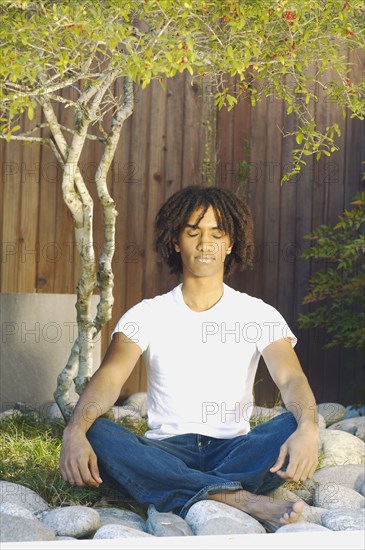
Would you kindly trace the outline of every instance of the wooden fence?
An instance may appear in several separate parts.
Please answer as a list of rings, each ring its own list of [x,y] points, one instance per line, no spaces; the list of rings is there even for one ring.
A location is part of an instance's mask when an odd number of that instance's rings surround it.
[[[280,187],[280,177],[290,163],[291,151],[296,145],[291,137],[283,139],[280,129],[291,130],[293,123],[280,102],[268,97],[252,109],[247,99],[242,99],[233,110],[214,113],[208,107],[212,99],[208,83],[204,89],[190,83],[188,74],[177,76],[166,83],[166,91],[157,83],[153,83],[143,91],[137,88],[135,112],[125,123],[109,179],[110,188],[118,209],[116,252],[114,260],[115,285],[113,319],[103,331],[103,347],[105,351],[111,330],[122,313],[144,297],[150,297],[170,290],[177,282],[153,251],[153,220],[160,205],[176,191],[190,184],[212,184],[248,195],[255,221],[256,260],[253,272],[237,272],[226,282],[237,289],[262,298],[279,309],[299,336],[297,352],[318,400],[349,402],[360,399],[356,390],[363,384],[364,374],[360,356],[340,349],[323,351],[324,335],[319,331],[298,331],[297,314],[305,310],[302,304],[308,278],[322,264],[301,259],[300,254],[306,245],[302,235],[324,223],[332,223],[361,188],[362,154],[365,150],[364,124],[358,120],[339,117],[341,130],[340,151],[317,162],[309,158],[307,166],[296,178]],[[1,239],[2,245],[1,292],[74,293],[79,273],[79,262],[74,242],[72,220],[62,199],[60,184],[60,170],[49,149],[14,142],[7,144],[1,142],[0,149],[3,158]],[[257,376],[256,397],[259,403],[276,401],[277,393],[262,364]],[[91,142],[81,162],[81,170],[86,181],[91,183],[100,149],[99,143]],[[318,123],[326,127],[337,115],[335,104],[321,98],[313,107]],[[145,371],[141,363],[133,372],[124,389],[125,395],[145,389]],[[101,215],[93,188],[95,200],[95,249],[101,251]],[[65,125],[69,115],[66,110],[61,116]]]

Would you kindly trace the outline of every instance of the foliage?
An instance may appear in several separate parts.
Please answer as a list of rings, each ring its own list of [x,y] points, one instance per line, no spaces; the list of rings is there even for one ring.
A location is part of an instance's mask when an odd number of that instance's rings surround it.
[[[342,213],[334,226],[323,225],[305,237],[315,243],[303,252],[303,257],[315,260],[324,259],[334,267],[327,267],[318,271],[309,281],[309,291],[302,302],[308,304],[315,304],[315,310],[299,316],[299,323],[302,328],[324,328],[330,338],[327,348],[340,344],[348,348],[365,348],[365,266],[364,262],[365,244],[364,228],[365,224],[365,192],[352,200],[353,208]]]
[[[48,422],[31,413],[2,418],[0,424],[0,479],[15,483],[19,483],[32,489],[52,506],[81,505],[93,506],[101,503],[111,495],[115,497],[115,491],[110,490],[102,485],[98,488],[72,486],[63,480],[59,471],[59,455],[62,442],[62,436],[64,424],[60,422]],[[139,423],[119,422],[123,426],[140,435],[145,433],[145,422]],[[131,502],[128,500],[122,504],[131,506]]]
[[[231,0],[101,0],[3,0],[1,8],[2,25],[0,33],[1,55],[8,62],[1,64],[0,75],[2,80],[0,133],[9,141],[21,132],[19,114],[27,111],[29,119],[33,119],[39,97],[46,96],[69,107],[75,106],[80,91],[90,88],[108,72],[113,84],[119,77],[128,76],[145,88],[156,77],[163,86],[165,77],[172,77],[178,72],[189,71],[192,81],[198,79],[204,86],[204,78],[215,84],[215,105],[231,109],[242,97],[249,96],[254,106],[263,96],[272,96],[285,101],[288,115],[295,114],[295,138],[299,147],[293,151],[293,173],[299,171],[308,155],[329,155],[338,148],[334,140],[339,134],[338,121],[326,127],[317,126],[313,116],[314,104],[320,100],[337,102],[345,115],[365,117],[365,82],[356,80],[352,66],[347,61],[345,52],[365,48],[365,10],[363,0],[344,1],[340,0],[251,0],[247,1]],[[110,86],[92,122],[101,123],[105,114],[115,108],[120,99]],[[226,75],[239,78],[237,86],[232,90],[227,83]],[[100,127],[99,139],[109,139]]]

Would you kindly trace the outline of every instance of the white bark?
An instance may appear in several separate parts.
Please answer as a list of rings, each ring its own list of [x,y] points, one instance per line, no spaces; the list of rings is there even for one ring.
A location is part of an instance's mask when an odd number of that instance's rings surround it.
[[[113,276],[111,264],[115,249],[115,226],[117,213],[114,202],[107,189],[107,175],[113,160],[124,122],[133,113],[133,83],[129,77],[123,77],[123,101],[115,111],[110,132],[102,138],[88,134],[88,129],[91,122],[95,122],[100,116],[99,108],[106,91],[117,77],[117,72],[109,71],[95,84],[82,93],[75,105],[75,129],[70,129],[62,126],[57,119],[50,97],[43,95],[36,98],[45,114],[46,123],[37,125],[30,131],[11,137],[12,139],[37,142],[49,145],[52,149],[63,170],[62,185],[63,198],[73,217],[76,243],[81,260],[81,275],[77,287],[77,310],[78,336],[72,347],[66,366],[58,376],[54,397],[66,421],[70,418],[73,408],[70,398],[70,389],[74,380],[76,391],[80,396],[89,380],[92,370],[92,351],[95,337],[110,318],[113,302]],[[96,139],[104,145],[104,150],[95,175],[95,183],[103,214],[104,242],[98,264],[98,271],[96,276],[96,263],[93,245],[93,201],[82,176],[78,165],[86,139]],[[91,298],[96,285],[100,290],[100,298],[95,319],[91,315]],[[35,131],[47,127],[51,130],[53,138],[48,138],[29,136]],[[69,147],[62,131],[72,132],[72,141]],[[42,72],[39,79],[44,79]]]

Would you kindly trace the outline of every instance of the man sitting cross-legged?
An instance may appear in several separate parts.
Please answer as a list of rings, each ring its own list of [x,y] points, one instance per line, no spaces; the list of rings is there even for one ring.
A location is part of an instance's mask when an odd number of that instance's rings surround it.
[[[319,434],[315,399],[293,349],[296,339],[279,312],[261,300],[230,288],[222,280],[237,266],[252,266],[252,221],[248,206],[231,192],[217,188],[190,186],[176,193],[161,207],[156,219],[156,249],[175,273],[182,273],[182,283],[166,294],[144,300],[127,311],[118,322],[104,360],[81,396],[64,434],[60,465],[63,478],[73,484],[97,486],[103,482],[127,493],[140,504],[154,504],[159,512],[173,511],[184,517],[192,504],[203,499],[216,500],[244,511],[258,520],[270,531],[299,519],[304,503],[271,499],[267,494],[287,480],[303,481],[313,476],[317,463]],[[148,432],[142,438],[102,416],[116,402],[126,381],[143,352],[147,371],[147,388]],[[261,354],[282,397],[288,411],[250,430],[249,421],[253,406],[252,397],[254,379]]]

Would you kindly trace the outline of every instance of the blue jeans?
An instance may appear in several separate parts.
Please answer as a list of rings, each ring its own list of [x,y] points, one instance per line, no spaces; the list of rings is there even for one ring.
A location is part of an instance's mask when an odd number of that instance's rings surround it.
[[[265,494],[281,485],[283,481],[278,475],[268,471],[277,459],[280,447],[295,430],[298,425],[292,413],[286,412],[254,428],[246,435],[228,439],[221,439],[190,433],[159,440],[154,440],[139,436],[112,421],[102,418],[97,419],[87,432],[87,437],[98,458],[98,464],[101,477],[106,484],[129,495],[140,504],[154,504],[157,510],[161,512],[173,511],[184,518],[191,505],[197,501],[207,499],[210,494],[243,489],[255,494]]]

